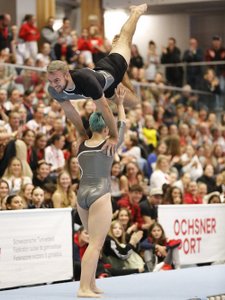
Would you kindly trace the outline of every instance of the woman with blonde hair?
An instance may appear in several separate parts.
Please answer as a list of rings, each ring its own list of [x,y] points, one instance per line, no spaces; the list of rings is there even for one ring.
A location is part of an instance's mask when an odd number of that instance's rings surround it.
[[[10,161],[8,166],[3,176],[3,178],[7,181],[9,185],[10,193],[16,193],[20,191],[22,185],[28,183],[32,183],[32,181],[31,177],[25,176],[23,171],[23,167],[22,163],[20,159],[16,157],[13,157]]]
[[[165,155],[159,155],[156,162],[156,166],[150,178],[150,185],[151,189],[156,188],[162,188],[163,184],[169,184],[170,182],[169,173],[168,175],[169,169],[169,160],[167,156]]]
[[[52,199],[54,207],[55,208],[61,208],[70,207],[75,208],[76,206],[76,195],[72,188],[71,183],[71,178],[68,172],[64,171],[60,173],[57,178],[57,186],[56,190],[53,194]]]

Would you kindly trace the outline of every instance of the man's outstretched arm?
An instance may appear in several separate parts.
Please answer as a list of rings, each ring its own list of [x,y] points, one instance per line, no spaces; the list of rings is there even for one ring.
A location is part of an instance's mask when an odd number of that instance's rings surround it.
[[[78,132],[79,135],[81,139],[88,139],[88,136],[83,125],[82,120],[78,112],[74,107],[69,100],[68,101],[60,102],[60,104],[64,111],[66,116],[73,124]]]

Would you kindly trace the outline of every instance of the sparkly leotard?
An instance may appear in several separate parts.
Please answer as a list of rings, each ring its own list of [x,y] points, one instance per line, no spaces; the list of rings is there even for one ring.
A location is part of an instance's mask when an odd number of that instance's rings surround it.
[[[111,169],[113,161],[113,156],[107,156],[106,151],[101,149],[106,141],[102,141],[98,146],[93,147],[87,146],[84,141],[80,146],[78,153],[78,161],[80,166],[81,172],[81,178],[78,191],[77,198],[79,205],[84,209],[88,210],[93,203],[102,196],[110,192],[110,185]],[[125,126],[125,122],[118,122],[119,136],[119,140],[117,145],[117,149],[122,143],[124,138]]]

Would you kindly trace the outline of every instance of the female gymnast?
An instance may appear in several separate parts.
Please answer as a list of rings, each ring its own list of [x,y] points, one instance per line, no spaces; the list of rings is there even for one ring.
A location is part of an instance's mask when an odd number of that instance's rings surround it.
[[[107,150],[102,148],[106,142],[109,132],[101,113],[96,112],[91,115],[89,122],[92,133],[92,137],[81,144],[78,151],[78,160],[81,170],[81,178],[77,196],[78,203],[77,207],[80,218],[84,227],[88,231],[89,237],[89,244],[82,259],[81,266],[81,272],[80,285],[77,296],[80,297],[88,297],[99,298],[102,291],[97,288],[95,282],[95,276],[97,264],[101,250],[110,227],[112,217],[111,196],[110,192],[111,170],[113,159],[112,155],[107,155]],[[120,84],[115,92],[118,112],[118,125],[119,139],[117,145],[117,149],[121,144],[124,138],[125,126],[125,114],[123,104],[125,94],[125,90]]]

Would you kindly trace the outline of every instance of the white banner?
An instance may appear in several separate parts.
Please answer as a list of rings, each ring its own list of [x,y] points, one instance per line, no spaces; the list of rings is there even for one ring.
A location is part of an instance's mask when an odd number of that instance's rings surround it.
[[[169,239],[181,239],[182,243],[180,247],[180,255],[181,265],[220,261],[221,260],[225,260],[225,204],[209,204],[203,205],[160,205],[158,208],[158,218],[159,222],[164,228],[166,235]]]
[[[73,277],[72,230],[71,209],[34,209],[32,210],[10,211],[4,211],[0,212],[0,289],[26,285],[45,283],[50,283],[54,281],[68,280]]]

